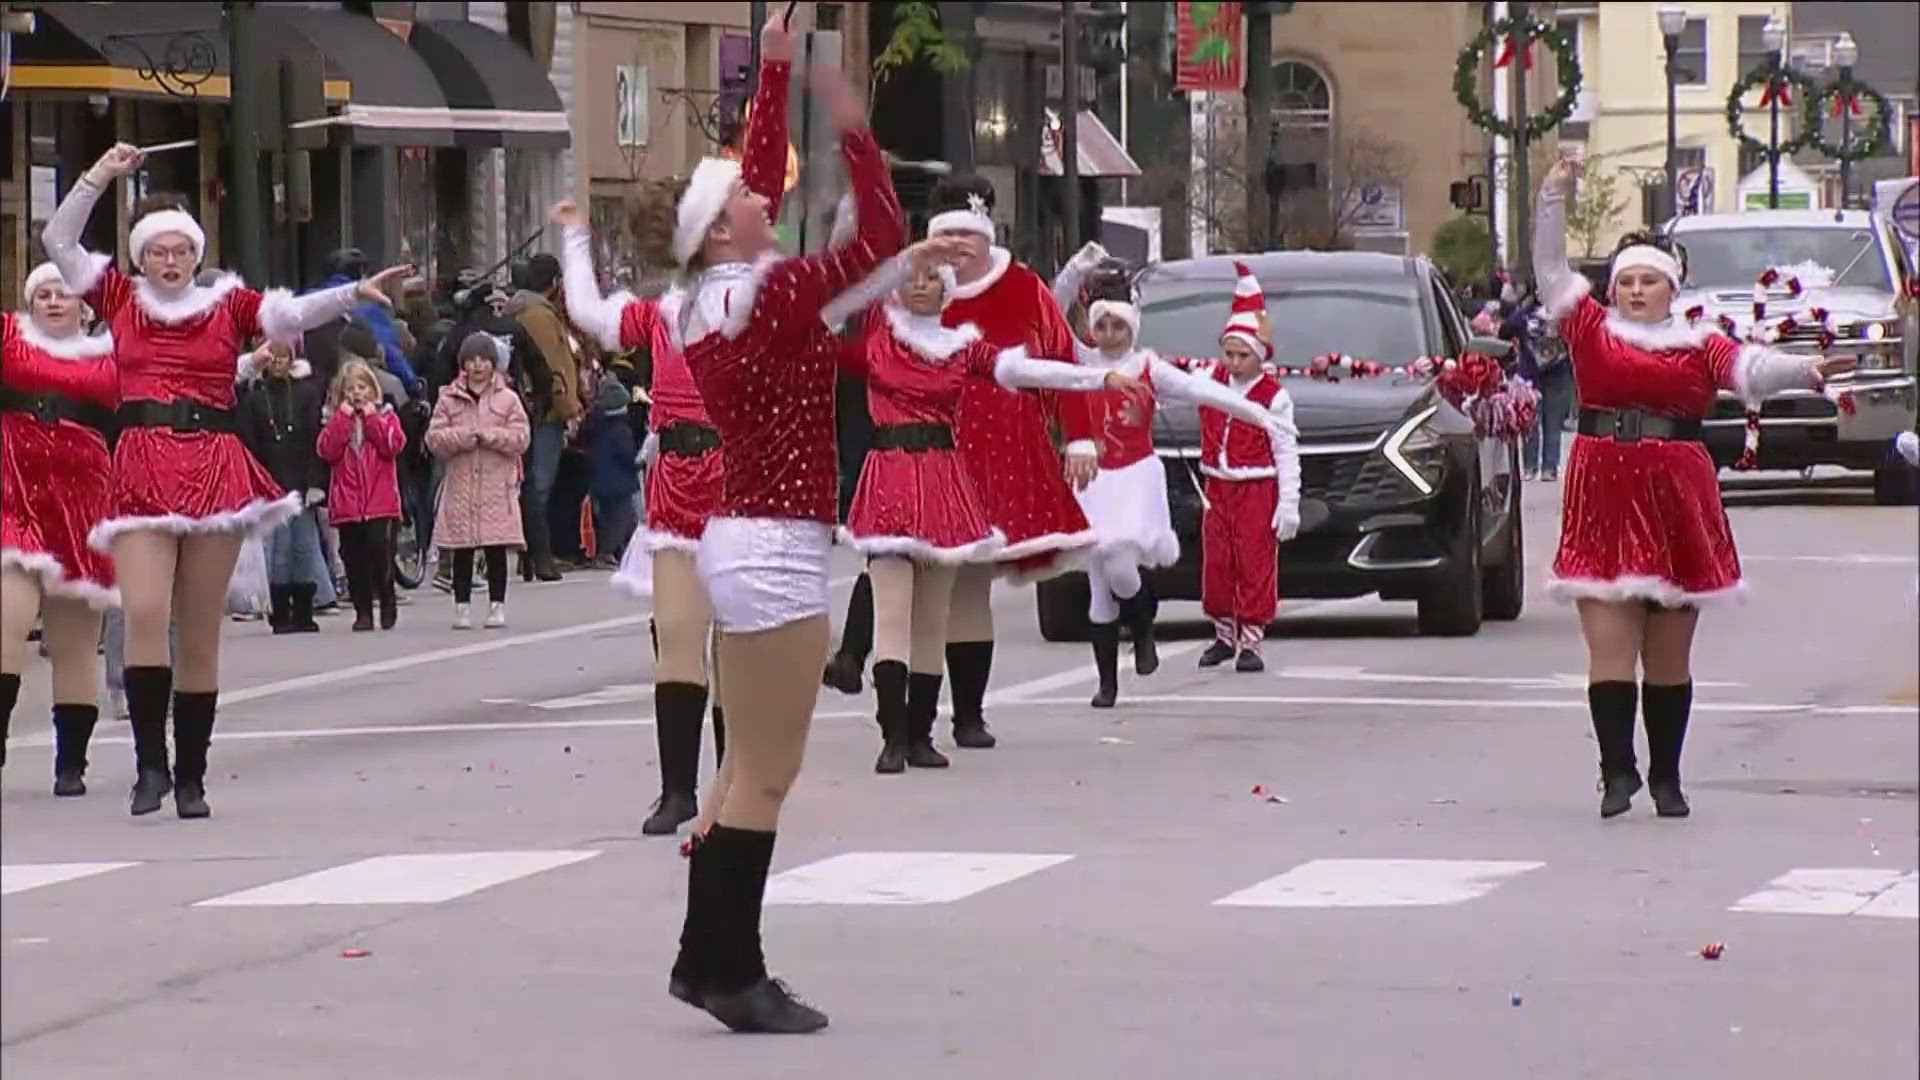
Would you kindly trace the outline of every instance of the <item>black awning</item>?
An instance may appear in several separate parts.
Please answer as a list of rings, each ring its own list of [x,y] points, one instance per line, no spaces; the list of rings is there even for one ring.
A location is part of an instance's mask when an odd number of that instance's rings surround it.
[[[512,40],[485,27],[466,21],[432,20],[414,23],[410,44],[434,74],[449,106],[456,142],[474,146],[562,149],[570,144],[569,119],[556,92],[541,66]]]
[[[370,145],[454,146],[452,114],[432,69],[402,38],[373,19],[344,11],[266,4],[258,9],[263,16],[279,20],[310,42],[349,78],[352,92],[335,125],[355,143]]]
[[[157,0],[147,3],[44,2],[30,5],[38,15],[35,31],[13,39],[14,86],[19,89],[88,92],[114,91],[226,99],[229,58],[221,4],[216,2],[172,2]]]

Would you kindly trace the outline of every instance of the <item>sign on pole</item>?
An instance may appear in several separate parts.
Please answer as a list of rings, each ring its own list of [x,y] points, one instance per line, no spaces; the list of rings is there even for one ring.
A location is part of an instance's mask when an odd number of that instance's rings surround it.
[[[1176,91],[1239,91],[1244,78],[1244,51],[1242,43],[1243,4],[1239,3],[1178,2],[1174,5],[1176,21]]]

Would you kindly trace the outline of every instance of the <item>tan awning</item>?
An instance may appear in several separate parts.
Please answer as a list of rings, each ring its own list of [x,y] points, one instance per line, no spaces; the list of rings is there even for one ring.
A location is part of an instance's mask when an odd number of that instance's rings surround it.
[[[1083,109],[1078,113],[1076,155],[1078,175],[1082,177],[1139,177],[1141,169],[1095,113]],[[1047,125],[1042,150],[1042,175],[1059,176],[1063,174],[1060,145],[1061,137],[1060,118],[1055,110],[1047,109]]]

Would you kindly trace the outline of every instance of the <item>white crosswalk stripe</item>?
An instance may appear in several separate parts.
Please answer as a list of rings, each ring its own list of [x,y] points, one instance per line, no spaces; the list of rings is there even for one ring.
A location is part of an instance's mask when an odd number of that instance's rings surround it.
[[[1874,868],[1797,868],[1769,882],[1769,887],[1744,897],[1728,909],[1737,912],[1920,919],[1920,873]]]
[[[533,874],[582,861],[600,853],[595,851],[503,851],[378,856],[202,901],[196,907],[419,904],[440,903]]]
[[[1312,861],[1214,902],[1217,906],[1305,908],[1427,906],[1457,904],[1488,894],[1506,879],[1545,865],[1541,862],[1402,859],[1325,859]]]
[[[82,863],[24,864],[0,865],[0,895],[9,895],[29,890],[76,880],[141,864],[134,862],[87,862]]]
[[[951,903],[1070,860],[1071,855],[1037,854],[929,852],[858,852],[843,854],[785,871],[769,880],[765,903],[771,905],[910,905]]]

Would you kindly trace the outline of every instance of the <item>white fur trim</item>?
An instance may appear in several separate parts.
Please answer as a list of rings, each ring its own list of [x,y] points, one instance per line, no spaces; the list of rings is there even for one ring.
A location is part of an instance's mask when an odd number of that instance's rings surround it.
[[[1140,326],[1140,312],[1137,306],[1123,301],[1111,300],[1098,300],[1089,305],[1087,313],[1087,320],[1089,331],[1101,318],[1110,316],[1119,319],[1129,327],[1133,337],[1137,340]]]
[[[936,547],[915,536],[855,536],[845,525],[836,528],[836,542],[856,549],[869,558],[882,557],[902,557],[917,563],[932,563],[946,565],[991,561],[1005,548],[1005,534],[997,528],[978,541],[954,547]]]
[[[1073,572],[1083,570],[1087,559],[1096,546],[1089,531],[1087,542],[1073,547],[1060,547],[1020,557],[1031,558],[1036,554],[1053,554],[1053,558],[1046,563],[1035,567],[1022,568],[1008,558],[1003,550],[999,560],[996,578],[1014,586],[1021,586],[1055,578]]]
[[[1698,606],[1729,601],[1745,602],[1748,584],[1743,580],[1727,588],[1704,592],[1691,592],[1666,579],[1652,576],[1633,575],[1607,580],[1549,577],[1546,587],[1549,597],[1566,602],[1587,599],[1615,602],[1636,600],[1647,601],[1666,607]]]
[[[1722,332],[1716,324],[1703,321],[1688,324],[1674,317],[1656,324],[1627,319],[1616,311],[1610,311],[1605,318],[1605,329],[1621,341],[1648,351],[1663,351],[1700,348],[1713,336]]]
[[[955,209],[936,214],[929,219],[926,236],[930,238],[949,231],[978,233],[992,242],[997,236],[996,229],[990,216],[983,212],[970,209]]]
[[[1098,537],[1092,528],[1074,533],[1055,533],[1043,534],[1004,546],[995,557],[996,561],[1005,562],[1017,561],[1045,554],[1087,550],[1092,548],[1098,543]]]
[[[1585,275],[1569,271],[1563,275],[1556,275],[1543,286],[1540,301],[1541,310],[1550,319],[1558,321],[1571,314],[1581,300],[1592,293],[1592,283]]]
[[[356,281],[297,295],[286,289],[273,288],[263,294],[258,310],[257,321],[263,334],[271,340],[290,344],[298,340],[305,330],[347,316],[362,302],[359,295],[360,283]]]
[[[97,550],[110,552],[115,538],[122,533],[144,530],[152,530],[178,535],[212,532],[243,532],[250,536],[264,536],[301,511],[303,501],[301,493],[288,493],[275,500],[254,500],[238,510],[196,518],[179,514],[115,517],[98,522],[89,533],[88,544]]]
[[[38,265],[29,273],[22,286],[22,300],[30,305],[34,292],[44,284],[57,283],[64,289],[68,287],[57,266],[51,260]]]
[[[733,263],[710,269],[695,282],[699,291],[691,293],[686,288],[677,288],[662,299],[662,316],[667,319],[670,339],[676,349],[684,353],[690,342],[697,342],[716,331],[731,341],[744,331],[752,311],[758,290],[766,275],[782,258],[777,251],[764,252],[754,263]],[[683,327],[681,316],[688,302],[695,305],[687,326]]]
[[[163,296],[150,280],[144,277],[136,278],[135,299],[144,313],[155,321],[170,325],[177,325],[201,316],[225,299],[228,293],[245,284],[238,275],[223,272],[208,287],[194,283],[171,298]]]
[[[1652,269],[1667,277],[1673,288],[1678,289],[1681,275],[1677,260],[1669,254],[1649,245],[1630,245],[1616,254],[1610,265],[1609,280],[1610,285],[1617,280],[1621,273],[1629,269]]]
[[[236,382],[250,383],[264,376],[264,365],[254,359],[257,353],[251,351],[239,355],[236,364]],[[290,377],[297,379],[309,377],[312,373],[312,367],[305,358],[295,357],[292,361],[290,369]]]
[[[646,600],[654,595],[652,564],[652,555],[663,550],[681,551],[691,556],[697,555],[701,542],[696,538],[690,538],[667,532],[646,529],[643,525],[629,540],[629,550],[608,582],[613,589],[632,598]],[[644,553],[644,563],[634,557],[634,552]]]
[[[984,293],[999,281],[1012,264],[1012,255],[1007,250],[996,246],[990,249],[989,254],[990,267],[986,274],[974,281],[960,284],[950,291],[950,301],[972,299]]]
[[[863,279],[830,300],[823,306],[819,317],[825,326],[838,328],[854,315],[879,302],[905,284],[910,270],[910,261],[904,253],[899,253],[883,261]]]
[[[698,255],[708,231],[723,212],[742,173],[740,163],[728,159],[708,157],[701,160],[694,170],[677,209],[677,222],[672,241],[673,254],[678,265],[684,268]]]
[[[1735,393],[1744,402],[1755,405],[1782,390],[1813,387],[1812,364],[1818,357],[1787,354],[1758,343],[1749,343],[1741,346],[1732,372]]]
[[[74,334],[63,337],[53,337],[40,330],[29,314],[22,313],[16,317],[16,327],[22,338],[30,347],[59,359],[74,360],[95,358],[111,354],[114,346],[110,331],[103,331],[95,335]]]
[[[955,328],[943,327],[937,318],[914,315],[896,304],[886,303],[882,308],[894,337],[916,354],[931,361],[944,361],[981,337],[978,327],[971,322]]]
[[[29,552],[14,548],[0,548],[0,568],[13,569],[37,577],[43,594],[82,600],[94,611],[120,607],[121,597],[118,589],[101,586],[89,580],[70,578],[57,558],[42,552]]]
[[[135,264],[139,264],[145,249],[156,237],[170,233],[177,233],[190,240],[195,252],[195,270],[204,257],[206,242],[204,230],[194,218],[183,211],[170,209],[156,211],[145,215],[130,228],[128,249]]]

